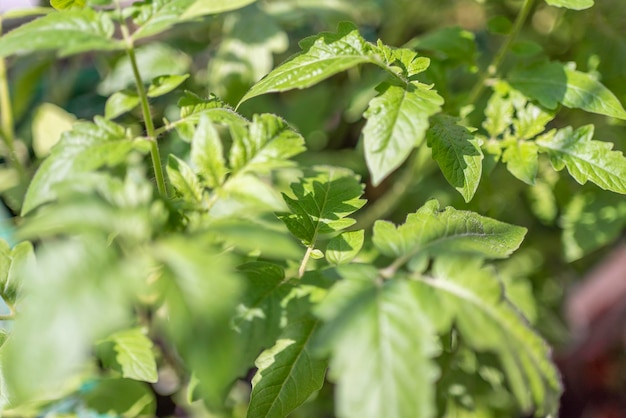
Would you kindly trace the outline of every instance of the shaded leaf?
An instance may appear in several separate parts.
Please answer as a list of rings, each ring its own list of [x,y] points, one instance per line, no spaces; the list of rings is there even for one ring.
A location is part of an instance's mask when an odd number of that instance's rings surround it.
[[[105,416],[113,414],[130,418],[150,416],[154,416],[156,412],[156,401],[154,393],[149,386],[144,383],[126,379],[101,379],[93,383],[93,388],[80,394],[86,405],[90,410]]]
[[[337,33],[324,32],[312,37],[300,41],[302,52],[293,57],[275,69],[251,88],[241,99],[240,103],[262,94],[285,91],[298,88],[302,89],[313,85],[336,74],[360,64],[375,61],[369,54],[372,46],[363,39],[354,25],[350,23],[343,23],[339,25]]]
[[[559,171],[566,167],[572,177],[581,184],[591,181],[603,189],[626,194],[626,160],[620,151],[612,151],[613,143],[592,140],[594,129],[594,125],[586,125],[574,131],[570,126],[556,131],[552,131],[538,138],[536,142],[540,151],[548,154],[554,168]]]
[[[329,263],[337,265],[347,263],[356,257],[363,245],[364,241],[364,230],[354,231],[344,232],[330,240],[326,250],[326,257]]]
[[[421,85],[410,83],[407,88],[383,82],[378,88],[380,94],[370,101],[369,106],[364,115],[368,120],[363,130],[363,136],[366,162],[371,176],[373,185],[377,185],[404,162],[414,148],[420,145],[423,140],[429,125],[428,118],[440,110],[443,100],[435,91],[426,89]]]
[[[278,216],[287,226],[294,236],[300,239],[307,245],[314,245],[319,235],[341,230],[353,225],[356,221],[348,216],[360,208],[365,204],[365,200],[359,198],[363,193],[363,185],[359,183],[359,178],[347,169],[318,167],[315,172],[296,183],[291,185],[292,195],[283,194],[283,197],[292,213],[282,213]]]
[[[427,145],[432,148],[432,157],[438,164],[448,182],[460,192],[466,202],[470,201],[477,189],[481,178],[483,154],[477,140],[468,128],[457,124],[458,119],[445,115],[439,115],[432,118],[433,125],[427,132]]]
[[[273,417],[280,418],[285,417],[308,399],[311,395],[322,387],[326,371],[327,361],[313,356],[311,352],[311,341],[320,321],[308,318],[291,324],[285,329],[273,347],[263,352],[258,358],[255,364],[258,369],[252,381],[253,388],[247,417]]]
[[[431,200],[416,212],[408,215],[405,223],[397,227],[387,221],[376,221],[374,228],[373,242],[380,252],[388,256],[401,258],[407,260],[421,253],[426,253],[432,256],[439,256],[445,254],[468,254],[486,258],[505,258],[518,248],[521,243],[526,232],[526,228],[508,224],[467,211],[460,211],[448,206],[443,211],[439,209],[439,203],[435,200]]]
[[[113,39],[114,25],[108,15],[96,12],[88,8],[80,10],[71,10],[62,12],[52,13],[20,26],[0,38],[0,58],[16,54],[22,55],[43,50],[57,50],[58,56],[67,56],[83,52],[92,51],[121,50],[125,47],[123,42]]]
[[[459,27],[445,27],[428,33],[408,43],[407,47],[413,49],[425,51],[431,51],[435,53],[435,56],[440,56],[446,59],[467,63],[474,66],[476,58],[476,48],[475,37],[473,33]]]

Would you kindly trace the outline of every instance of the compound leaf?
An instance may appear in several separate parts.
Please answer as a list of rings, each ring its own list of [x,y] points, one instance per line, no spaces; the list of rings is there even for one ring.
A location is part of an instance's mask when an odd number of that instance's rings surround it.
[[[624,194],[626,193],[626,160],[621,152],[612,150],[613,143],[592,140],[594,129],[594,125],[586,125],[574,131],[570,126],[556,131],[552,131],[538,138],[536,142],[539,147],[540,151],[548,154],[555,169],[560,172],[565,166],[572,177],[581,184],[591,181],[603,189]]]
[[[363,185],[359,183],[359,178],[347,169],[331,168],[317,168],[314,173],[291,185],[292,195],[283,194],[284,199],[292,213],[280,213],[279,217],[293,234],[307,245],[313,245],[319,234],[329,233],[341,230],[353,225],[356,221],[348,216],[360,208],[365,204],[365,200],[359,198],[363,193]]]
[[[459,191],[467,203],[471,200],[478,187],[482,173],[482,161],[484,157],[477,140],[468,128],[457,124],[457,119],[446,115],[439,115],[432,118],[433,125],[427,133],[427,145],[432,148],[432,157],[438,164],[448,182]]]
[[[366,162],[371,176],[373,185],[377,185],[404,162],[415,147],[419,146],[423,139],[429,125],[428,118],[440,110],[443,100],[435,91],[426,89],[417,83],[411,83],[407,86],[402,86],[386,83],[382,83],[378,88],[380,94],[370,101],[368,109],[364,115],[368,120],[363,130],[363,136]]]

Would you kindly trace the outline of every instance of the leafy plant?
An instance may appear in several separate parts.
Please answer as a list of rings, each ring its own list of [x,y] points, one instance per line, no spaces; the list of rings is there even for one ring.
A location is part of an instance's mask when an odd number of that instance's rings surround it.
[[[515,42],[533,8],[533,0],[525,0],[493,60],[477,76],[474,34],[451,26],[419,36],[400,48],[372,41],[355,23],[340,23],[335,31],[321,32],[299,42],[300,50],[270,71],[272,54],[286,51],[285,10],[297,15],[297,7],[274,2],[202,0],[146,0],[130,4],[109,0],[51,1],[52,7],[31,10],[35,18],[0,37],[0,107],[6,174],[17,180],[3,190],[5,202],[20,215],[11,245],[0,240],[0,295],[4,303],[0,353],[0,409],[8,416],[103,413],[118,416],[164,415],[155,402],[158,395],[196,415],[261,417],[322,416],[331,407],[339,417],[555,416],[563,388],[547,344],[532,324],[536,319],[535,304],[523,265],[527,252],[516,253],[529,229],[479,214],[492,211],[501,195],[492,182],[503,177],[500,166],[512,174],[502,193],[517,192],[524,182],[534,217],[546,225],[556,222],[564,167],[576,182],[620,194],[626,194],[626,158],[609,142],[594,138],[594,124],[569,126],[563,109],[580,109],[617,122],[626,118],[621,102],[594,74],[551,59],[538,44]],[[79,120],[48,106],[37,123],[72,127],[59,137],[33,139],[34,162],[22,150],[10,97],[6,58],[53,51],[60,61],[79,54],[108,55],[109,72],[98,88],[108,96],[93,121]],[[616,238],[596,235],[583,220],[599,206],[612,209],[600,215],[607,229],[623,224],[623,205],[613,196],[588,187],[566,204],[562,225],[567,259],[574,260]],[[187,70],[191,63],[159,40],[182,24],[224,31],[205,78]],[[322,121],[339,105],[357,131],[360,144],[334,148]],[[592,7],[593,0],[550,0],[548,5],[578,10]],[[344,96],[334,104],[332,93],[312,86],[335,82]],[[249,21],[264,22],[262,40],[254,37]],[[455,77],[472,77],[473,85],[457,91]],[[285,94],[286,106],[270,94],[312,88],[306,92]],[[201,94],[203,81],[225,97]],[[242,50],[260,58],[257,66]]]

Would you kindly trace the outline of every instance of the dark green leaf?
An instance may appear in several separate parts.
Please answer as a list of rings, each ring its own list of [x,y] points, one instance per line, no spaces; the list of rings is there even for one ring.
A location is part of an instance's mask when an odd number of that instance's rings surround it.
[[[319,235],[344,229],[354,224],[356,220],[347,217],[364,205],[366,200],[359,199],[363,193],[363,185],[359,183],[359,178],[347,169],[319,167],[313,174],[302,179],[300,183],[295,183],[291,185],[292,192],[291,197],[283,193],[283,197],[292,212],[278,215],[293,234],[307,245],[314,245]]]
[[[282,333],[274,346],[261,354],[255,363],[258,370],[253,379],[253,389],[247,416],[251,418],[263,417],[272,418],[281,418],[285,417],[308,399],[313,393],[321,388],[325,377],[327,361],[313,357],[311,350],[311,341],[320,321],[308,318],[290,324]]]
[[[460,192],[466,202],[470,201],[477,189],[481,178],[483,154],[476,138],[468,128],[457,124],[458,119],[445,115],[432,117],[432,125],[427,134],[427,145],[432,148],[432,158],[437,162],[448,182]]]
[[[16,54],[22,55],[38,51],[49,50],[57,50],[60,56],[66,56],[88,51],[95,51],[118,50],[124,48],[124,43],[118,40],[113,39],[114,25],[108,15],[88,9],[72,10],[50,14],[18,27],[0,38],[0,58]]]
[[[467,211],[461,211],[448,207],[442,212],[439,208],[439,203],[435,200],[431,200],[416,212],[408,215],[405,224],[397,227],[387,221],[375,221],[373,242],[380,252],[388,256],[408,259],[420,253],[426,253],[432,256],[437,256],[448,253],[457,254],[469,254],[487,258],[504,258],[509,255],[519,247],[526,232],[526,228],[511,225]]]
[[[83,398],[86,405],[90,410],[105,416],[113,415],[131,418],[137,417],[154,416],[156,412],[156,401],[155,396],[150,387],[144,383],[126,379],[102,379],[94,382],[94,387],[85,393],[81,393],[81,397]]]
[[[536,140],[539,150],[548,154],[555,169],[560,172],[565,166],[572,177],[581,184],[591,181],[603,189],[626,194],[626,160],[620,151],[612,151],[613,143],[592,140],[594,129],[594,125],[587,125],[574,130],[570,127],[549,132]]]
[[[418,38],[407,45],[408,48],[426,51],[431,51],[437,54],[441,54],[444,58],[466,63],[474,66],[476,57],[476,47],[474,33],[459,27],[448,27],[430,32],[423,36]]]
[[[435,91],[426,89],[423,85],[412,83],[405,87],[384,83],[378,87],[380,94],[372,100],[364,116],[368,119],[363,131],[366,162],[374,185],[380,184],[385,178],[405,161],[413,149],[421,144],[429,125],[428,118],[440,110],[443,100]]]

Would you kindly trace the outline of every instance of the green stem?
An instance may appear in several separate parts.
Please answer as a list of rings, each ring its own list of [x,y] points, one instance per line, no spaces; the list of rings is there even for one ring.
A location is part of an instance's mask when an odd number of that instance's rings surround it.
[[[306,268],[311,255],[314,249],[314,245],[310,245],[312,246],[307,247],[307,250],[299,267],[298,274],[298,278],[302,278],[305,272],[306,272]]]
[[[533,4],[533,0],[525,0],[517,17],[513,27],[505,42],[503,43],[491,62],[481,74],[469,95],[467,103],[472,104],[478,100],[486,87],[486,81],[488,77],[492,77],[496,75],[500,69],[500,66],[502,62],[519,33],[532,9]]]
[[[162,196],[167,197],[167,191],[161,161],[159,149],[157,141],[157,137],[154,125],[146,91],[139,71],[134,47],[132,39],[129,35],[127,27],[122,24],[121,29],[128,46],[126,51],[130,61],[141,106],[147,135],[150,141],[151,147],[150,151],[158,190]]]
[[[0,315],[0,321],[4,321],[13,320],[15,319],[14,315],[8,314],[10,315]]]
[[[14,119],[11,104],[7,73],[6,63],[4,58],[0,58],[0,103],[1,127],[2,137],[9,153],[9,159],[11,163],[17,171],[21,181],[26,181],[26,171],[21,161],[18,157],[15,148]],[[0,16],[0,36],[2,33],[2,19]]]

